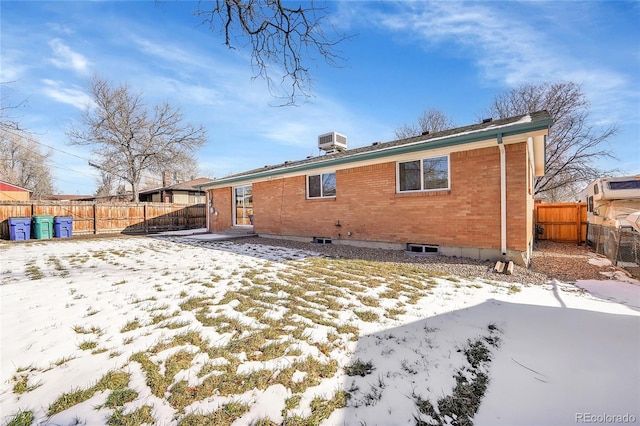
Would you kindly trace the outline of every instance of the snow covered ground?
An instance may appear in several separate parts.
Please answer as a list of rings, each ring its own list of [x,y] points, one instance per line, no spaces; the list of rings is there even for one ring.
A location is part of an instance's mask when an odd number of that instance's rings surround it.
[[[207,240],[203,235],[42,241],[25,243],[0,243],[0,409],[2,425],[18,418],[38,424],[262,424],[387,425],[452,423],[446,407],[455,406],[463,389],[486,389],[473,421],[475,425],[521,425],[640,422],[640,284],[623,276],[571,284],[554,281],[540,287],[431,274],[408,265],[323,258],[312,253],[265,246]]]

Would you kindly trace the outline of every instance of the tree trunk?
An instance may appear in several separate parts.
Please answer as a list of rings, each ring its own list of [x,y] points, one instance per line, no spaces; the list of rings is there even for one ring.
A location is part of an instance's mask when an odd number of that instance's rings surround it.
[[[132,201],[135,202],[139,202],[139,189],[137,184],[132,182]]]

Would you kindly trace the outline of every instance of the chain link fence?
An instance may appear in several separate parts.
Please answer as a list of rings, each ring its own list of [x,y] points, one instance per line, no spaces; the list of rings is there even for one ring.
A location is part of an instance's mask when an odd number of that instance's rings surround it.
[[[640,278],[640,234],[631,230],[623,229],[602,225],[588,224],[587,233],[587,245],[591,247],[596,253],[605,255],[614,265],[626,269],[636,278]]]

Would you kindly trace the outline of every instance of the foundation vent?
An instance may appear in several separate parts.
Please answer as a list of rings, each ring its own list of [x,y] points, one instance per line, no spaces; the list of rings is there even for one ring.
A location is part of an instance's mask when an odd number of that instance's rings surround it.
[[[407,243],[407,252],[411,254],[423,254],[425,255],[430,254],[435,255],[439,253],[439,248],[437,245],[419,244],[411,243]]]
[[[331,244],[332,242],[331,238],[319,237],[314,237],[313,239],[313,243],[320,244]]]

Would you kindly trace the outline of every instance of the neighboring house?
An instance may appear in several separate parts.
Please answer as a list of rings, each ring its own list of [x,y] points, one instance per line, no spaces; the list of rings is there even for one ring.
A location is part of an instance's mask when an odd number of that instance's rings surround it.
[[[193,180],[172,184],[165,184],[161,187],[140,191],[139,198],[141,202],[156,202],[171,203],[194,204],[205,203],[206,199],[206,193],[198,186],[211,182],[211,179],[205,178],[199,178]]]
[[[32,191],[12,184],[4,181],[0,181],[0,200],[7,201],[30,201]]]
[[[208,229],[213,232],[235,229],[251,230],[261,236],[386,248],[495,260],[508,258],[521,265],[529,265],[534,241],[534,177],[544,175],[546,137],[552,120],[546,110],[526,115],[492,121],[488,119],[479,124],[343,151],[347,138],[336,133],[319,136],[319,147],[330,151],[325,155],[261,168],[218,179],[203,185],[209,200]]]
[[[102,196],[86,195],[51,194],[41,196],[39,199],[49,201],[59,201],[66,202],[81,201],[103,203],[131,202],[132,198],[132,192],[127,192],[122,194]]]
[[[81,195],[59,194],[45,194],[40,197],[40,200],[47,201],[93,201],[95,197],[88,195]]]

